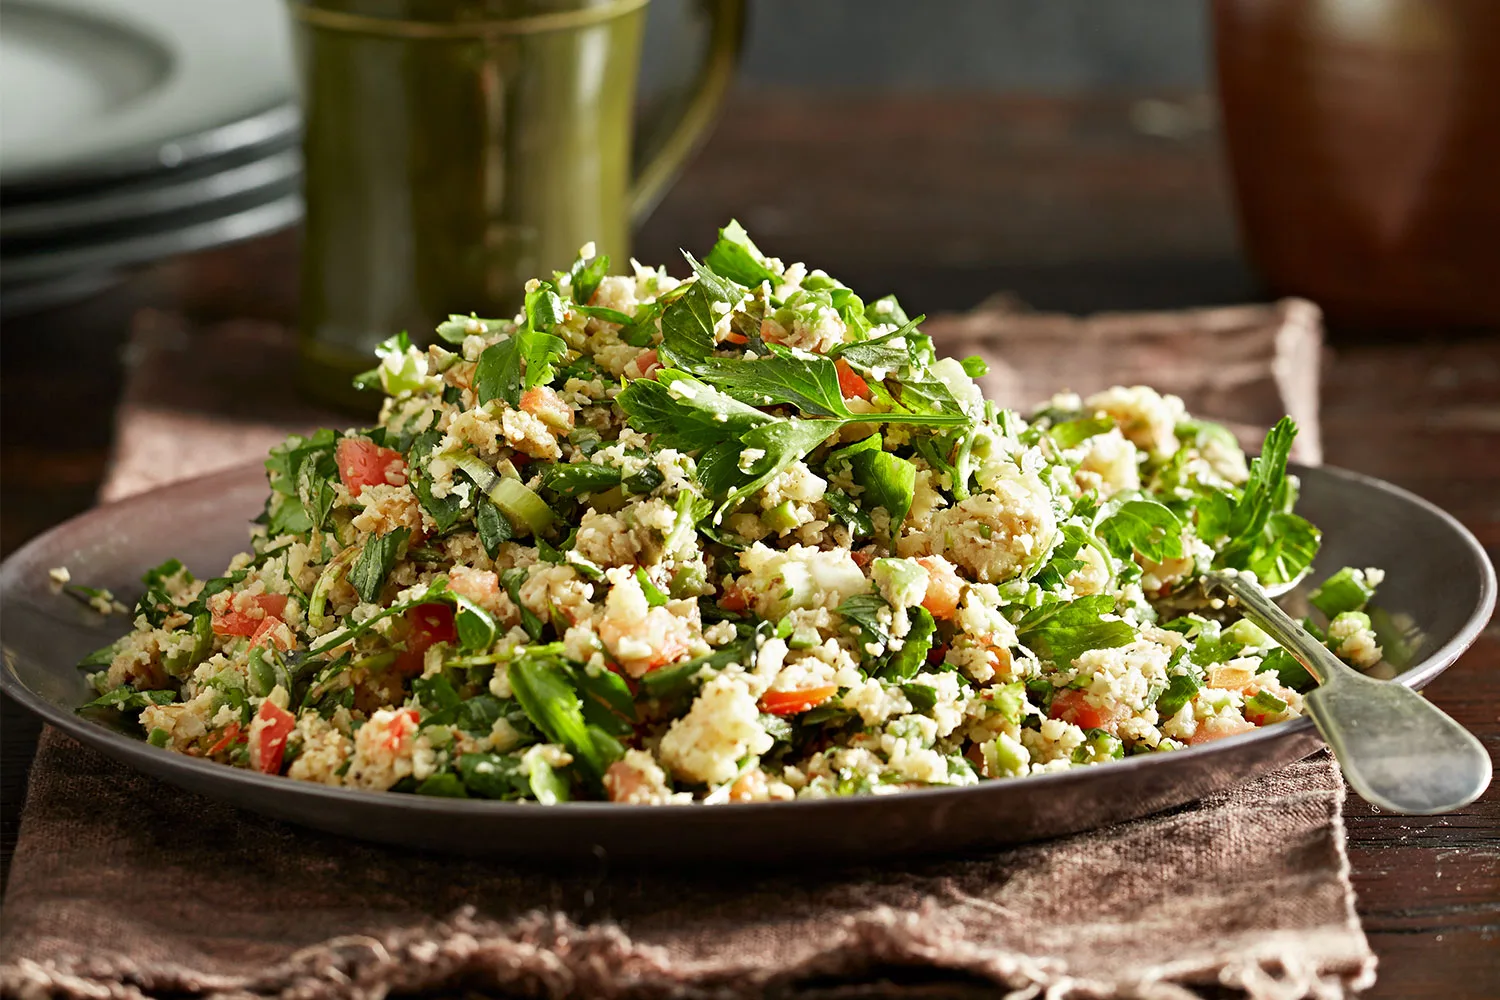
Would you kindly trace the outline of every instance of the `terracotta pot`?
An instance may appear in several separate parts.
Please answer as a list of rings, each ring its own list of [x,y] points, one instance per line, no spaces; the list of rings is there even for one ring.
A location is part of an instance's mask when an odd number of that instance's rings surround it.
[[[1325,308],[1333,325],[1349,327],[1473,326],[1500,329],[1500,3],[1495,0],[1215,0],[1215,38],[1224,126],[1243,235],[1251,261],[1274,293],[1309,296]]]

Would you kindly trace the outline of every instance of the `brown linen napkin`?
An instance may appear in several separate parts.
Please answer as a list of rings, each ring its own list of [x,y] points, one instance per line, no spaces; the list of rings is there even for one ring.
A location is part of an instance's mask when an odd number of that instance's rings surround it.
[[[1088,834],[996,853],[847,870],[765,871],[751,859],[726,859],[722,871],[556,872],[365,845],[278,823],[158,784],[48,729],[37,759],[7,899],[0,987],[15,995],[383,996],[386,992],[469,989],[541,996],[702,997],[845,994],[852,983],[881,994],[989,982],[1019,997],[1183,999],[1197,986],[1223,986],[1257,998],[1337,997],[1371,982],[1374,963],[1354,915],[1343,850],[1342,785],[1331,759],[1322,754],[1190,807]]]
[[[549,996],[946,995],[1002,987],[1008,996],[1184,998],[1226,989],[1256,998],[1340,997],[1373,981],[1374,960],[1353,912],[1341,817],[1344,784],[1324,755],[1185,808],[1096,833],[1000,852],[843,871],[762,872],[752,859],[727,859],[721,872],[552,871],[419,854],[347,841],[267,820],[145,779],[50,730],[39,748],[4,910],[0,991],[21,995],[382,996],[389,992],[474,989]],[[1080,321],[997,312],[931,326],[945,352],[984,354],[1010,384],[1003,401],[1019,405],[1065,382],[1080,391],[1162,372],[1193,409],[1259,430],[1286,410],[1299,414],[1316,455],[1317,315],[1303,303],[1274,306]],[[338,418],[293,407],[289,336],[278,327],[238,323],[198,332],[161,313],[139,322],[108,497],[259,456],[287,431]],[[1092,344],[1039,392],[1019,374],[1080,343]]]

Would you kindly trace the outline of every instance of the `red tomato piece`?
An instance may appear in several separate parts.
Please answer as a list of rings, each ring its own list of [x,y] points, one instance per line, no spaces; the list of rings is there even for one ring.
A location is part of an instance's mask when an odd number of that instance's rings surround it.
[[[295,716],[268,700],[262,703],[251,726],[251,737],[249,749],[251,763],[254,768],[266,774],[277,774],[280,770],[288,737],[295,727]]]
[[[267,615],[260,623],[250,638],[250,647],[254,648],[268,642],[282,652],[288,651],[295,643],[295,639],[289,639],[278,627],[283,620],[273,615]]]
[[[417,606],[406,613],[407,620],[411,627],[411,631],[406,640],[406,649],[397,656],[396,669],[407,676],[422,673],[426,649],[440,642],[452,643],[458,640],[453,610],[445,604],[429,603]]]
[[[867,381],[854,371],[847,361],[841,357],[836,359],[835,363],[841,394],[846,399],[856,397],[870,399],[872,392]]]
[[[253,598],[254,603],[264,611],[265,615],[260,617],[233,610],[213,617],[212,629],[216,634],[249,637],[256,636],[264,627],[266,622],[284,617],[288,599],[286,595],[276,594],[261,594]]]
[[[367,439],[359,437],[340,438],[336,446],[335,457],[340,479],[354,497],[358,497],[365,486],[389,483],[394,479],[400,484],[405,482],[405,467],[404,460],[399,452],[375,444]]]
[[[760,709],[768,714],[783,716],[797,714],[811,709],[831,698],[837,691],[837,685],[829,685],[788,691],[770,691],[763,695],[759,703]]]
[[[1048,714],[1052,718],[1076,725],[1083,729],[1104,729],[1112,714],[1089,702],[1082,691],[1075,689],[1062,689],[1055,693]]]
[[[239,722],[231,722],[223,731],[221,737],[207,752],[208,757],[217,754],[239,740],[241,729]]]
[[[748,338],[742,334],[731,331],[724,336],[723,341],[737,345],[744,345],[748,343]]]
[[[390,722],[388,732],[383,742],[387,749],[397,753],[409,737],[418,730],[420,719],[419,712],[413,708],[406,708],[399,711]]]
[[[742,589],[734,585],[726,586],[723,594],[718,602],[720,607],[727,611],[738,612],[746,610],[749,605],[749,599]]]

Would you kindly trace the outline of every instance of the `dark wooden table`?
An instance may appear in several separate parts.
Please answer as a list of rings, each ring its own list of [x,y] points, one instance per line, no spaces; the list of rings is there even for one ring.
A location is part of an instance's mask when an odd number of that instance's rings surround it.
[[[897,293],[910,308],[930,313],[970,307],[994,292],[1008,291],[1036,307],[1076,311],[1220,304],[1259,297],[1239,255],[1217,141],[1200,96],[1148,106],[1126,100],[980,98],[836,99],[758,94],[737,97],[711,141],[643,229],[634,252],[644,261],[671,260],[679,244],[701,252],[725,219],[736,215],[770,253],[813,261],[860,289]],[[286,320],[294,303],[293,237],[285,237],[163,266],[68,322],[8,324],[0,347],[0,543],[6,549],[89,504],[102,474],[121,369],[116,355],[133,307],[143,303],[175,307],[201,319],[247,316]],[[1400,341],[1364,342],[1352,335],[1337,339],[1325,386],[1324,435],[1328,462],[1389,479],[1449,509],[1475,532],[1493,557],[1500,551],[1500,333],[1456,339],[1412,329]],[[1443,818],[1417,819],[1383,815],[1354,799],[1344,812],[1359,913],[1382,964],[1370,997],[1500,997],[1500,794],[1493,790],[1474,806]],[[1500,630],[1493,626],[1429,691],[1431,697],[1500,752]],[[37,727],[24,713],[4,705],[0,793],[0,861],[8,862]]]

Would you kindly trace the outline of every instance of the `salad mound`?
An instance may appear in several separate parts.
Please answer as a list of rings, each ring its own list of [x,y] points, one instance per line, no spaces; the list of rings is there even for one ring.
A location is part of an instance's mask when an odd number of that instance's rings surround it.
[[[1209,567],[1251,571],[1269,585],[1300,579],[1318,550],[1319,530],[1292,512],[1298,488],[1286,465],[1296,427],[1283,418],[1250,463],[1225,428],[1187,416],[1179,399],[1139,386],[1056,396],[1027,420],[983,398],[984,362],[943,357],[892,297],[867,302],[824,272],[767,258],[733,221],[683,281],[637,263],[622,277],[588,245],[567,271],[528,283],[523,310],[511,320],[452,315],[425,349],[401,334],[380,346],[378,365],[356,381],[387,396],[376,428],[291,437],[266,460],[270,493],[246,551],[206,581],[172,559],[146,574],[131,633],[83,661],[100,696],[83,710],[123,712],[153,745],[231,765],[331,785],[499,800],[720,803],[877,793],[1018,777],[1199,744],[1298,716],[1311,678],[1289,654],[1197,584]],[[1346,568],[1313,593],[1330,649],[1362,668],[1382,658],[1366,607],[1381,573]],[[111,595],[70,586],[75,595],[109,608]]]

